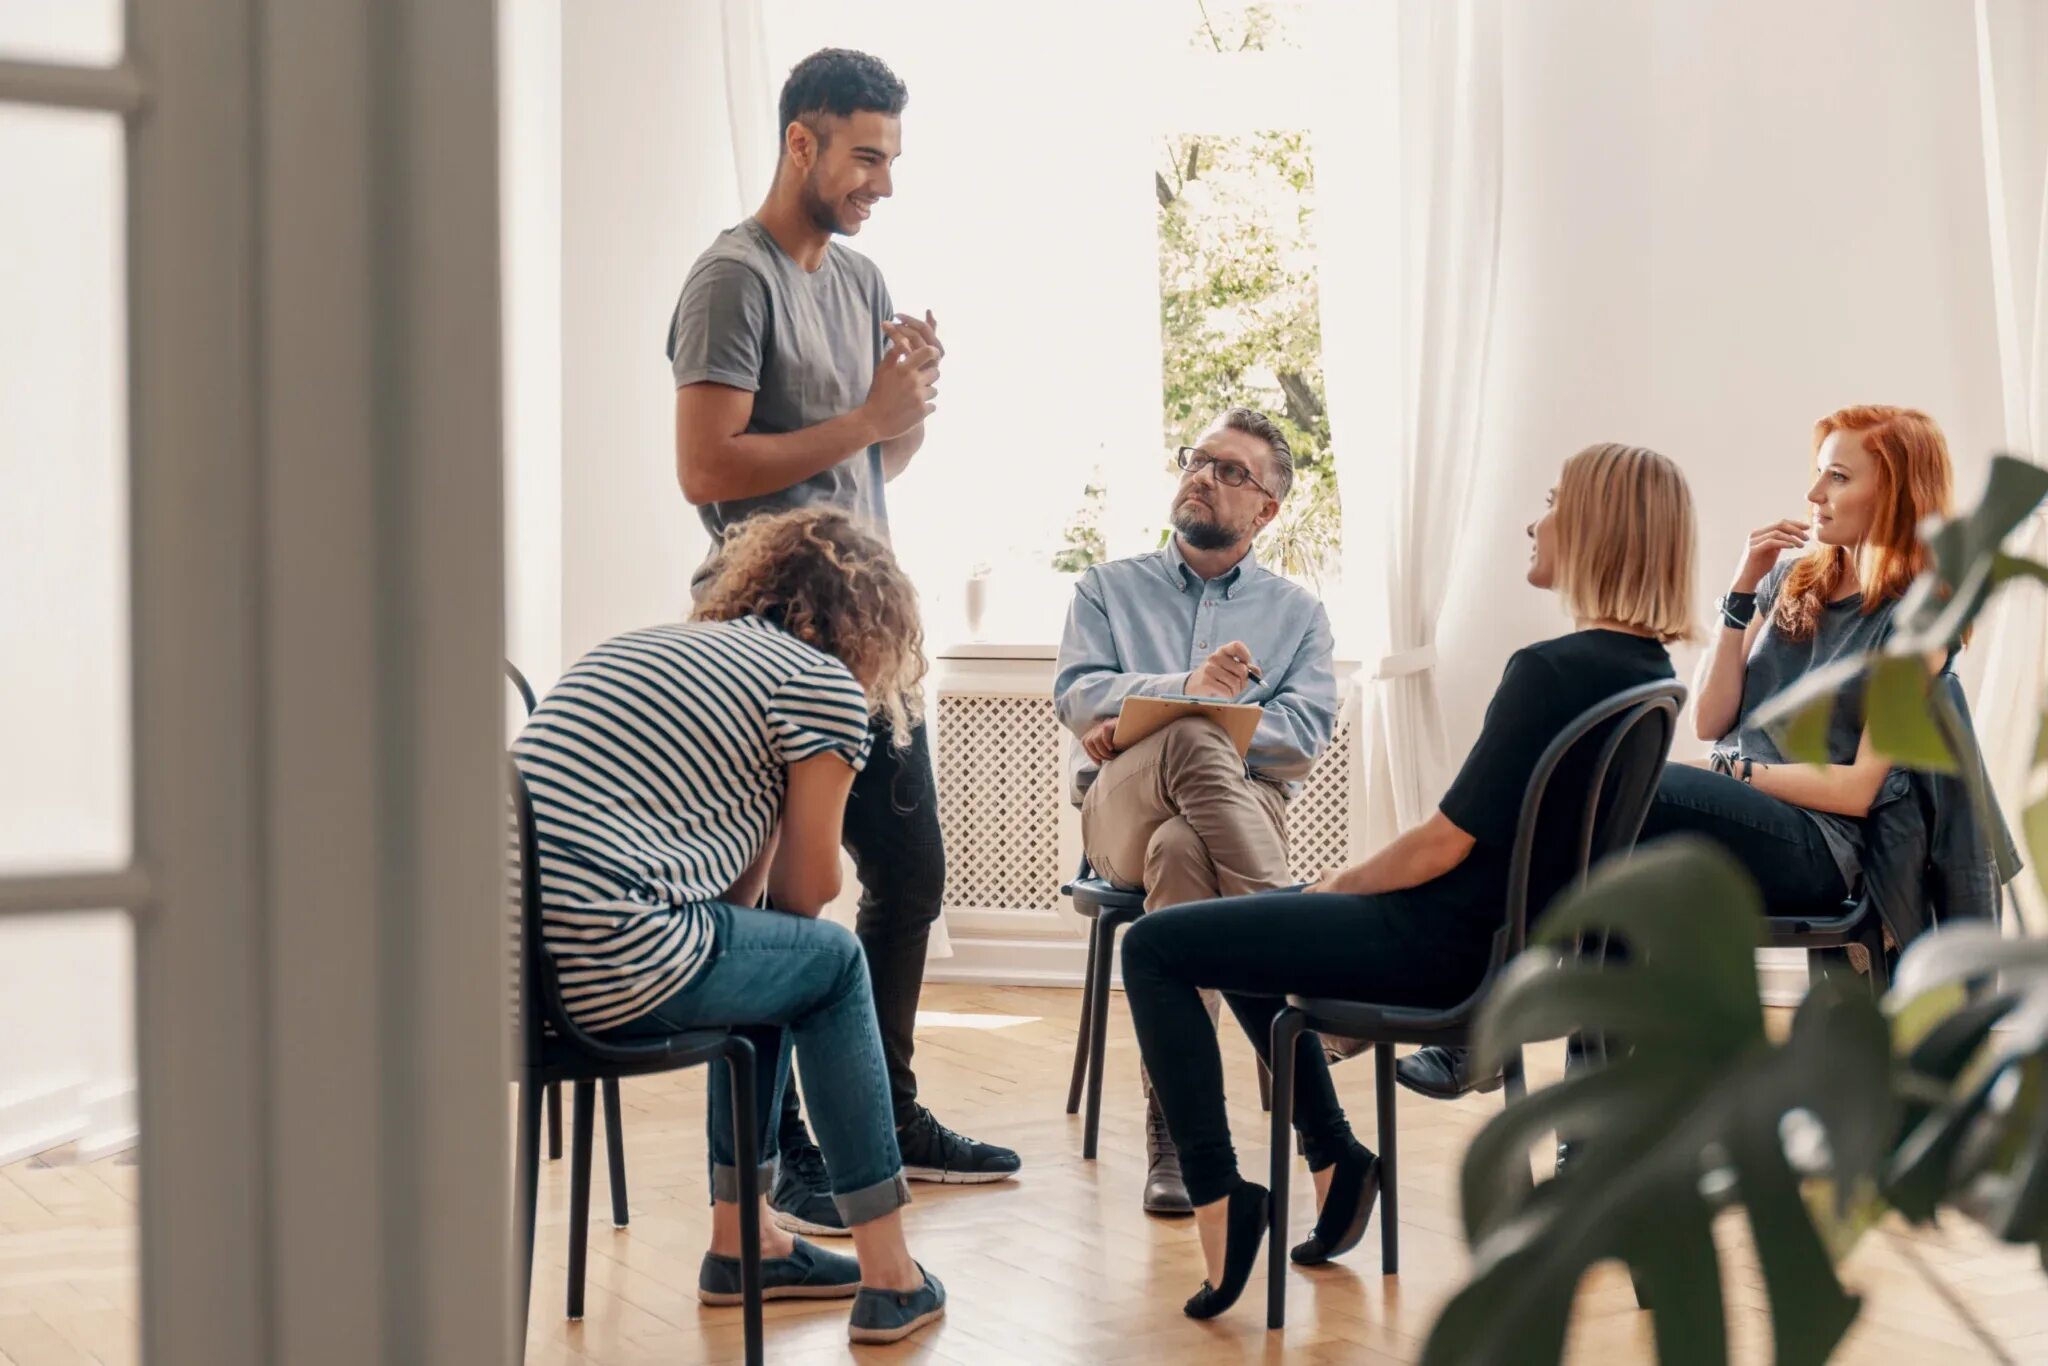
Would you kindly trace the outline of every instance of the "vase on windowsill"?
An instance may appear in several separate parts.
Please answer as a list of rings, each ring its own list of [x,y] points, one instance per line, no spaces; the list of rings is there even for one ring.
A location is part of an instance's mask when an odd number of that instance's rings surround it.
[[[968,640],[981,643],[985,639],[983,628],[987,602],[987,588],[991,570],[987,564],[977,564],[970,572],[965,585],[964,602]]]

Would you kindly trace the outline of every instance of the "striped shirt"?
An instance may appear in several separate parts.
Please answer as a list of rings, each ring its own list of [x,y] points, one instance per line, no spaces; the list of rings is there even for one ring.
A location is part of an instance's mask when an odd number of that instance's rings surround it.
[[[866,696],[842,662],[751,616],[736,621],[658,626],[614,637],[586,655],[549,690],[512,748],[532,796],[541,887],[543,941],[554,961],[570,1016],[590,1030],[615,1028],[645,1014],[694,978],[713,948],[709,905],[721,899],[766,846],[783,802],[788,765],[829,751],[858,769],[865,764],[870,727]]]

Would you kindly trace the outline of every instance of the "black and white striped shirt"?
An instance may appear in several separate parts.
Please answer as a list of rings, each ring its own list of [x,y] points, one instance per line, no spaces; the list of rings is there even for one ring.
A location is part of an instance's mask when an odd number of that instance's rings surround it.
[[[765,846],[783,802],[787,765],[829,751],[859,768],[866,762],[870,718],[864,693],[843,663],[756,617],[729,622],[668,625],[626,633],[597,646],[561,677],[535,711],[512,749],[533,798],[545,945],[554,960],[570,1015],[588,1029],[611,1029],[643,1015],[692,979],[712,949],[712,923],[706,908],[729,890]]]

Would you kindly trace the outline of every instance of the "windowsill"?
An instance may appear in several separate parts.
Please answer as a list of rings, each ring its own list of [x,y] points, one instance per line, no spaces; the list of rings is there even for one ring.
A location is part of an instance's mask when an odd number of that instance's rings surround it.
[[[1057,658],[1058,646],[1056,642],[1025,643],[998,641],[966,641],[946,644],[934,650],[934,659],[957,660],[1013,660],[1050,661]]]

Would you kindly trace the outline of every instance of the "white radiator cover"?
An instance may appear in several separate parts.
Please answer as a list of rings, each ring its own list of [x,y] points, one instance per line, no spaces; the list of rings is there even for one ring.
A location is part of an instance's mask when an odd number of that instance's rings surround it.
[[[930,963],[929,978],[1027,984],[1079,984],[1085,959],[1087,921],[1073,912],[1058,887],[1075,873],[1081,852],[1078,812],[1067,801],[1064,758],[1069,738],[1053,712],[1051,692],[1055,653],[1050,647],[974,646],[948,652],[937,661],[931,724],[948,867],[945,920],[954,955]],[[1334,741],[1288,811],[1290,863],[1303,880],[1353,859],[1350,832],[1364,825],[1353,817],[1363,786],[1357,703],[1347,687]],[[1355,671],[1340,667],[1340,680]]]

